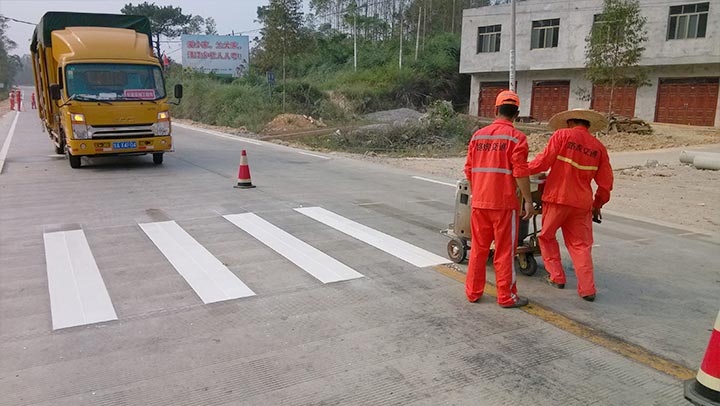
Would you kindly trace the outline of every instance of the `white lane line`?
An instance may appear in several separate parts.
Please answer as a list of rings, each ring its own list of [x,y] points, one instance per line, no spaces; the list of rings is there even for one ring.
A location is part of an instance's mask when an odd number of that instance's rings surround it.
[[[325,156],[309,153],[301,151],[295,151],[298,153],[304,155],[315,157],[323,159],[329,160],[332,158],[330,157]]]
[[[198,295],[205,304],[252,296],[256,294],[238,278],[224,265],[174,221],[159,222],[139,224],[142,229],[178,272]]]
[[[449,260],[389,235],[348,219],[325,209],[318,207],[309,207],[305,208],[296,208],[295,210],[305,215],[359,240],[364,242],[418,267],[424,267],[448,263]]]
[[[3,170],[9,148],[16,126],[17,121],[20,113],[17,112],[13,121],[10,128],[8,135],[5,140],[3,144],[2,149],[0,149],[0,173],[1,175]]]
[[[684,233],[676,234],[678,236],[686,236],[697,235],[700,233],[692,232],[688,232]]]
[[[172,125],[182,128],[206,133],[211,135],[232,140],[244,142],[256,145],[264,145],[264,143],[260,141],[253,140],[248,138],[236,136],[231,135],[215,131],[198,128],[177,123],[173,123]]]
[[[364,277],[360,273],[270,223],[253,213],[243,213],[223,216],[229,221],[295,264],[314,277],[325,283],[354,279]]]
[[[45,233],[43,236],[44,240],[53,329],[54,330],[112,320],[116,320],[117,316],[83,231],[79,230]]]
[[[434,183],[444,185],[449,186],[454,188],[457,187],[457,184],[450,184],[452,183],[443,182],[427,178],[416,176],[412,176],[412,178],[420,180]]]

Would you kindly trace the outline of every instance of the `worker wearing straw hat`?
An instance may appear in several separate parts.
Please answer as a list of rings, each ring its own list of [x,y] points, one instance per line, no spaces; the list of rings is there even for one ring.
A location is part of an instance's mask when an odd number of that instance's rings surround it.
[[[561,264],[560,252],[556,234],[558,228],[562,229],[565,244],[570,254],[578,281],[577,289],[580,296],[587,301],[594,301],[596,293],[594,282],[591,248],[593,243],[592,220],[601,221],[601,207],[609,201],[613,183],[613,175],[607,151],[603,144],[590,133],[607,128],[607,120],[603,115],[593,110],[581,109],[573,109],[556,114],[550,119],[549,126],[555,130],[544,151],[529,164],[530,174],[536,174],[550,169],[542,197],[542,230],[539,237],[539,242],[545,267],[549,274],[546,280],[552,286],[563,289],[567,280]],[[591,185],[593,179],[598,186],[594,197]]]

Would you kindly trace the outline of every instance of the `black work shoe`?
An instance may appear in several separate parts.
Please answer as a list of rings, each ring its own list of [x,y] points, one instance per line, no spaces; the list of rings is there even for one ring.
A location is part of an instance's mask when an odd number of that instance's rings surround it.
[[[564,289],[565,285],[563,282],[563,284],[557,283],[552,280],[549,275],[547,275],[545,280],[548,284],[556,288],[560,289]]]
[[[591,295],[585,296],[581,296],[582,298],[583,299],[587,301],[592,302],[595,300],[595,294],[593,294]]]
[[[518,296],[517,300],[513,304],[505,305],[501,305],[501,307],[506,308],[516,308],[525,306],[529,304],[529,300],[527,298]]]

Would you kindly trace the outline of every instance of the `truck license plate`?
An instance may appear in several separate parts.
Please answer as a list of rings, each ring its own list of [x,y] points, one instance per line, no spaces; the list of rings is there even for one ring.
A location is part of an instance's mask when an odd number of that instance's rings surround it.
[[[112,143],[113,149],[132,149],[137,148],[137,144],[136,141],[132,141],[128,142],[114,142]]]

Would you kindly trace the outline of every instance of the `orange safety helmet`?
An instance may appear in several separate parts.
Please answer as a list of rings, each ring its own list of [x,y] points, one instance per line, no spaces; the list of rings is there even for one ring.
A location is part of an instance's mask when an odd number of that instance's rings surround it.
[[[504,104],[514,105],[518,107],[520,106],[520,101],[518,96],[515,92],[508,90],[504,90],[499,93],[496,98],[495,106],[497,107]]]

